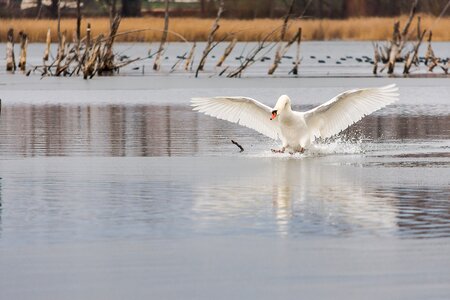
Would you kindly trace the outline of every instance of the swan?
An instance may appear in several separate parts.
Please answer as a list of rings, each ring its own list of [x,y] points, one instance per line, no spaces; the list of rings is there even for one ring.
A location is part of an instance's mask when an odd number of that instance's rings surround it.
[[[271,149],[277,153],[283,153],[287,150],[291,153],[299,152],[303,153],[316,138],[327,138],[337,134],[364,117],[398,100],[398,89],[394,83],[383,87],[348,90],[336,96],[330,100],[310,110],[303,112],[293,111],[291,107],[291,99],[286,95],[281,95],[272,109],[266,105],[254,99],[246,97],[208,97],[191,99],[191,105],[194,110],[216,118],[225,120],[251,128],[275,140],[281,140],[282,144],[281,149]]]

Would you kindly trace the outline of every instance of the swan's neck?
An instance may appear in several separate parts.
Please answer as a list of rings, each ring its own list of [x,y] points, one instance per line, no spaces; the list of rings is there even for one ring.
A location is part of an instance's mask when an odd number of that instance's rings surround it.
[[[288,106],[287,104],[280,115],[279,114],[280,120],[287,120],[291,119],[294,115],[294,114],[291,108],[291,105],[288,104]]]

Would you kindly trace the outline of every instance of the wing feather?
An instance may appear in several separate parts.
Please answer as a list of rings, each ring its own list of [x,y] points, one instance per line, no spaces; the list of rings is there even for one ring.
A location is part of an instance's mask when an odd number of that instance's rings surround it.
[[[255,130],[273,139],[277,140],[280,134],[280,130],[278,125],[278,121],[270,121],[271,112],[271,108],[263,104],[256,100],[246,97],[213,97],[209,98],[191,98],[191,105],[194,110],[216,118],[225,120],[245,126]]]
[[[398,101],[398,88],[394,84],[378,88],[372,88],[349,90],[338,95],[327,102],[304,113],[305,121],[310,131],[313,136],[325,138],[330,137],[340,132],[364,117],[388,105]]]

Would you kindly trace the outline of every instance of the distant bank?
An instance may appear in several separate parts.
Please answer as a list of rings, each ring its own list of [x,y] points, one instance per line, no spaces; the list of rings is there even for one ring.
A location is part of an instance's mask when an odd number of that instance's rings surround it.
[[[344,20],[318,19],[294,20],[288,30],[287,39],[293,37],[300,26],[303,30],[303,40],[385,40],[390,38],[392,34],[392,28],[395,21],[400,20],[403,24],[407,18],[406,16],[389,18],[380,18],[376,17],[364,18],[353,18]],[[238,41],[258,41],[268,33],[282,25],[282,20],[270,19],[236,20],[228,19],[221,19],[217,37],[219,39],[229,33],[234,32]],[[124,18],[120,25],[119,32],[126,32],[138,30],[142,31],[117,36],[117,42],[158,42],[161,38],[164,18],[146,17],[144,18]],[[0,19],[0,42],[6,42],[8,28],[13,28],[16,33],[23,31],[28,34],[30,43],[45,42],[47,29],[51,27],[53,43],[57,41],[56,31],[57,25],[57,20],[11,19]],[[178,35],[180,35],[188,41],[206,41],[214,19],[186,18],[170,18],[168,41],[183,41]],[[432,16],[422,16],[421,29],[433,29],[433,41],[450,41],[450,17],[438,19]],[[93,36],[109,32],[109,18],[90,18],[82,20],[82,37],[84,36],[87,23],[91,23]],[[62,31],[66,30],[69,41],[71,41],[76,27],[76,19],[62,19],[61,24]],[[418,26],[414,22],[411,26]]]

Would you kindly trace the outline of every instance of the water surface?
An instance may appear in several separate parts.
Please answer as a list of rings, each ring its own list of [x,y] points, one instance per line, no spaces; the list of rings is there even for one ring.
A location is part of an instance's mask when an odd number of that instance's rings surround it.
[[[47,299],[49,294],[66,299],[119,299],[124,297],[177,299],[182,295],[188,299],[209,299],[224,291],[218,298],[247,298],[272,299],[278,295],[295,300],[299,292],[313,299],[335,296],[339,298],[398,299],[445,298],[449,293],[450,179],[450,92],[446,79],[415,80],[411,79],[300,79],[245,79],[237,81],[210,79],[185,79],[111,78],[99,78],[92,81],[30,78],[29,85],[23,86],[14,78],[3,78],[0,136],[0,299]],[[336,139],[317,144],[304,155],[275,155],[269,150],[278,144],[248,129],[193,112],[189,106],[189,97],[208,95],[249,95],[272,106],[279,94],[290,94],[297,109],[308,109],[349,88],[383,85],[394,81],[400,86],[401,100],[346,130]],[[246,150],[241,153],[230,139],[238,141]]]

